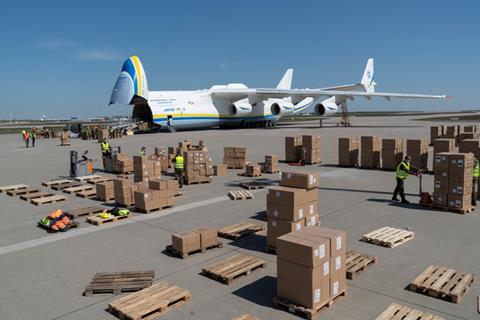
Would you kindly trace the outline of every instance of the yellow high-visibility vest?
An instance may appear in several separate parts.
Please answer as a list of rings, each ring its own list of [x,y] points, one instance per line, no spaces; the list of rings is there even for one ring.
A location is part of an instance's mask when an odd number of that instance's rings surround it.
[[[480,164],[477,160],[476,162],[476,165],[474,166],[473,173],[473,177],[475,178],[479,178],[480,176]]]
[[[184,157],[182,156],[176,156],[175,161],[175,169],[184,169]]]
[[[396,177],[398,178],[405,179],[408,177],[410,169],[411,164],[406,162],[407,161],[403,161],[397,166],[396,171]],[[406,170],[403,169],[403,167],[404,165]]]
[[[101,142],[101,149],[102,153],[106,153],[107,152],[110,150],[110,146],[108,142]]]

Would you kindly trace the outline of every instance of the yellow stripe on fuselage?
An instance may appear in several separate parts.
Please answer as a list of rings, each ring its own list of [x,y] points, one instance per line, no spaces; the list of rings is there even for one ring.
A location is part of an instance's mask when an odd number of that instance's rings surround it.
[[[139,96],[141,96],[142,92],[142,81],[143,79],[142,70],[140,66],[139,59],[137,56],[132,56],[131,58],[134,64],[136,70],[137,82],[138,84],[137,89],[137,93],[135,93]]]
[[[172,116],[176,118],[187,117],[208,117],[227,118],[235,118],[235,116],[228,115],[210,114],[198,114],[188,113],[179,114],[173,113],[169,113],[167,114],[155,114],[154,113],[153,118],[167,118],[168,116]],[[254,117],[271,116],[272,114],[270,113],[268,114],[246,115],[243,117]]]

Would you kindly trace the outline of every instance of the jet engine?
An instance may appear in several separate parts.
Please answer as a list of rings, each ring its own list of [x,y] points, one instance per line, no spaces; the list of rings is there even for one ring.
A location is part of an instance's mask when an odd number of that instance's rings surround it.
[[[287,100],[273,99],[268,99],[270,100],[266,103],[270,103],[270,112],[275,116],[283,116],[291,114],[294,110],[294,106],[292,102]]]
[[[338,105],[331,99],[327,99],[325,100],[314,104],[314,114],[320,116],[331,116],[337,113],[338,107]]]
[[[248,114],[252,112],[252,105],[249,103],[245,101],[238,101],[236,102],[231,104],[228,108],[228,113],[232,116],[240,116]]]

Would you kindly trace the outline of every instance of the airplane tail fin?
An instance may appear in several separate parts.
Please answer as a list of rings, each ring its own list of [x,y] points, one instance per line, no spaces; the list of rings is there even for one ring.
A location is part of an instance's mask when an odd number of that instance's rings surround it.
[[[276,88],[279,89],[291,89],[293,73],[293,69],[288,69],[285,73],[282,78],[278,84]]]
[[[146,75],[141,62],[137,56],[131,56],[125,61],[123,65],[112,92],[109,104],[117,103],[127,105],[133,103],[134,98],[139,97],[148,100],[149,92]]]
[[[371,92],[372,94],[375,90],[375,87],[376,83],[374,81],[374,60],[373,58],[369,58],[367,62],[363,76],[361,82],[366,92]]]

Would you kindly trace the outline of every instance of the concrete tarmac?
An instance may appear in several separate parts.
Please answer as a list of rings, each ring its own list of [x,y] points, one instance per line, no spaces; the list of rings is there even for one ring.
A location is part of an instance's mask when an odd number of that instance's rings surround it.
[[[261,234],[238,241],[224,240],[223,248],[192,256],[184,260],[170,257],[161,252],[171,241],[171,234],[204,226],[219,228],[243,221],[267,224],[263,219],[266,205],[265,190],[256,191],[253,200],[231,201],[225,196],[228,191],[236,189],[239,181],[247,179],[236,175],[239,170],[231,170],[228,177],[215,177],[211,184],[185,186],[175,208],[148,214],[135,213],[132,220],[94,227],[80,219],[81,226],[64,234],[49,234],[36,226],[37,221],[57,208],[68,209],[101,203],[68,195],[68,201],[38,207],[14,197],[0,194],[0,319],[117,319],[105,310],[107,305],[118,297],[109,294],[84,297],[82,292],[95,273],[134,270],[156,270],[155,282],[167,281],[190,291],[193,299],[164,315],[160,319],[231,319],[244,313],[250,313],[262,319],[297,319],[292,314],[272,308],[272,300],[276,292],[276,255],[265,253],[265,236]],[[200,131],[138,135],[110,141],[114,145],[121,145],[123,152],[133,155],[146,145],[148,153],[153,153],[155,146],[173,146],[183,139],[204,140],[215,163],[221,163],[225,146],[242,145],[247,147],[247,159],[256,162],[263,161],[264,154],[278,154],[281,160],[284,156],[284,136],[319,133],[322,137],[322,164],[299,169],[320,172],[319,209],[322,225],[345,230],[347,234],[348,248],[378,256],[378,262],[353,281],[347,280],[348,295],[322,313],[320,319],[373,319],[394,302],[435,314],[447,319],[478,319],[476,300],[480,292],[476,283],[459,305],[406,290],[406,285],[431,264],[479,274],[480,248],[476,247],[480,234],[480,219],[477,213],[465,215],[425,209],[415,204],[418,200],[418,178],[410,177],[406,183],[408,196],[412,204],[404,206],[389,201],[395,182],[393,172],[336,167],[338,137],[377,135],[384,137],[429,138],[430,122],[414,121],[406,116],[352,118],[352,128],[320,127],[317,122],[290,123],[267,129],[204,130]],[[100,148],[97,142],[74,139],[70,147],[60,147],[58,139],[37,141],[36,148],[25,149],[20,135],[0,135],[0,185],[25,184],[42,188],[42,181],[68,176],[69,150],[88,151],[91,157],[100,158]],[[267,261],[267,267],[253,272],[228,286],[199,275],[201,268],[238,252],[254,255]],[[415,239],[392,250],[358,241],[362,235],[384,226],[407,228],[415,232]],[[424,191],[433,192],[433,176],[425,176],[423,182]],[[278,174],[266,175],[259,179],[274,184],[278,181]],[[281,164],[281,170],[293,169],[285,164]],[[93,166],[101,167],[101,159]]]

